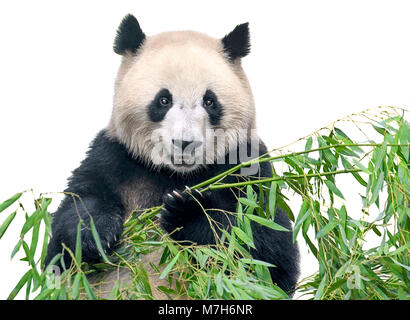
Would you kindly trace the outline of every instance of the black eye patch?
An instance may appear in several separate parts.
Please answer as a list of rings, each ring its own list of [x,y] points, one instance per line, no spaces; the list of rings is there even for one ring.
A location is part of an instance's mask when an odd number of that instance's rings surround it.
[[[172,106],[172,95],[169,91],[168,89],[161,89],[156,95],[154,99],[152,101],[148,106],[148,113],[150,120],[154,122],[158,122],[163,120],[166,114]]]
[[[216,95],[212,90],[208,89],[205,93],[203,97],[203,106],[204,108],[207,112],[208,113],[211,125],[218,125],[220,122],[223,115],[223,108],[221,104],[219,102]]]

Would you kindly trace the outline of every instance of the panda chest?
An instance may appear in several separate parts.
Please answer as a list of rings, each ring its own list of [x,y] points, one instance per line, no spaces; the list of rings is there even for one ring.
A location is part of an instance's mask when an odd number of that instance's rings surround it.
[[[142,210],[161,205],[162,203],[162,198],[164,193],[167,188],[164,184],[157,181],[153,181],[153,179],[148,179],[146,177],[134,178],[130,179],[121,185],[119,189],[119,194],[123,203],[127,217],[133,210]]]

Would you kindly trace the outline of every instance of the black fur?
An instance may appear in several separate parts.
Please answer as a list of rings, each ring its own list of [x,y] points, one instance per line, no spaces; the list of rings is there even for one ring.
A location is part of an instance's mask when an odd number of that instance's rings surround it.
[[[213,105],[210,107],[205,106],[205,104],[204,105],[204,107],[207,112],[209,116],[211,125],[215,126],[219,124],[223,115],[223,108],[222,106],[219,102],[216,95],[212,90],[208,89],[205,94],[203,98],[204,104],[205,102],[205,101],[209,99],[213,101]]]
[[[161,205],[161,197],[164,197],[164,210],[160,221],[163,228],[169,233],[182,226],[179,231],[172,234],[173,239],[205,244],[215,244],[215,238],[208,221],[201,209],[188,193],[172,193],[176,190],[182,190],[227,170],[233,166],[229,164],[210,165],[207,169],[193,175],[181,176],[167,169],[154,173],[141,161],[133,158],[123,145],[113,138],[109,138],[103,129],[97,136],[91,145],[86,158],[73,173],[66,191],[78,194],[82,201],[74,201],[69,195],[65,198],[57,211],[53,216],[52,227],[53,236],[49,244],[46,262],[46,266],[56,254],[62,252],[62,242],[74,251],[77,226],[80,217],[84,220],[86,227],[81,230],[83,255],[83,260],[91,263],[99,261],[99,255],[89,228],[89,220],[92,215],[104,249],[108,252],[113,248],[122,231],[122,225],[126,212],[119,193],[121,186],[133,181],[146,186],[156,186],[147,191],[159,196],[145,198],[147,207]],[[292,243],[292,233],[272,230],[257,224],[252,225],[256,249],[251,252],[255,258],[269,262],[277,266],[270,270],[274,282],[287,292],[291,292],[296,282],[298,274],[298,247]],[[235,211],[236,204],[235,191],[226,189],[200,194],[192,192],[205,209],[218,209]],[[233,216],[224,214],[216,210],[207,210],[213,220],[222,224],[224,228],[229,229],[231,224],[236,224]],[[277,210],[275,221],[284,227],[291,229],[290,221],[282,211]],[[271,169],[269,163],[261,163],[258,175],[271,177]],[[239,176],[229,176],[225,182],[238,182]],[[72,261],[66,252],[64,258],[66,266]],[[267,150],[261,142],[259,154],[264,154]]]
[[[120,25],[117,30],[117,34],[114,43],[114,52],[118,54],[122,55],[127,52],[135,54],[142,45],[146,37],[144,33],[141,29],[137,19],[132,15],[128,13],[123,19]]]
[[[221,40],[224,48],[224,52],[227,54],[229,61],[234,61],[235,59],[244,57],[250,53],[250,39],[249,24],[247,23],[236,26],[234,30],[227,35]]]
[[[172,95],[169,91],[168,89],[161,89],[156,95],[155,97],[148,107],[148,114],[151,121],[156,122],[162,121],[168,111],[172,106]],[[161,105],[160,100],[163,97],[167,98],[171,103],[170,106],[165,106]]]

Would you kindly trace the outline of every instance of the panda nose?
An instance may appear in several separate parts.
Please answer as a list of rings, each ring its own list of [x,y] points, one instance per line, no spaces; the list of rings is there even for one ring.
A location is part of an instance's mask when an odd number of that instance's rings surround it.
[[[174,145],[182,150],[183,150],[189,145],[193,144],[192,147],[195,148],[199,147],[202,143],[201,141],[196,141],[192,140],[190,141],[178,139],[172,139],[172,142]]]

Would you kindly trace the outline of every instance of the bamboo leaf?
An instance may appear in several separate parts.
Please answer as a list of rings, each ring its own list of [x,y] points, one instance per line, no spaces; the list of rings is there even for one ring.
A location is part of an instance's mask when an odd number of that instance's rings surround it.
[[[276,203],[277,189],[278,185],[277,182],[272,181],[269,192],[269,209],[270,215],[272,218],[273,221],[275,216],[276,210]]]
[[[326,288],[327,278],[327,274],[325,273],[320,283],[314,298],[314,300],[318,300],[321,299],[324,294],[325,286]]]
[[[289,232],[290,230],[272,221],[262,217],[254,215],[250,214],[252,215],[247,214],[249,215],[246,215],[247,218],[256,222],[271,229],[281,231],[287,231]]]
[[[305,147],[305,151],[311,150],[312,144],[313,144],[313,140],[312,137],[309,137],[306,142]]]
[[[74,278],[72,293],[71,292],[72,298],[73,300],[77,300],[79,298],[80,294],[80,283],[82,278],[82,274],[81,273],[77,273]]]
[[[82,274],[81,277],[84,288],[87,294],[89,299],[92,300],[97,300],[97,298],[90,285],[85,274]]]
[[[368,174],[370,173],[369,169],[365,167],[362,163],[355,159],[351,160],[354,162],[356,166],[364,172]]]
[[[23,238],[26,233],[31,229],[36,222],[37,220],[41,219],[41,215],[40,217],[41,212],[40,209],[38,209],[30,216],[28,216],[28,217],[22,228],[20,236],[21,237]]]
[[[293,243],[297,242],[296,241],[297,234],[298,234],[301,227],[304,221],[309,215],[311,210],[310,209],[310,205],[309,200],[304,200],[303,202],[296,221],[294,226],[293,237]]]
[[[20,250],[22,243],[22,239],[20,239],[17,243],[12,252],[10,260],[11,259],[13,259],[13,258],[18,251]]]
[[[238,198],[239,202],[249,207],[253,208],[257,208],[258,206],[258,204],[253,200],[246,198]]]
[[[7,208],[15,202],[21,197],[22,193],[18,193],[16,194],[7,200],[2,203],[0,203],[0,212],[4,211]]]
[[[280,195],[278,198],[277,196],[277,203],[280,208],[283,212],[285,212],[289,219],[293,222],[295,222],[295,218],[293,213],[291,209],[283,199]]]
[[[375,165],[374,172],[377,172],[380,168],[386,155],[387,149],[387,140],[384,140],[384,141],[381,147],[376,148],[375,153],[376,157],[375,161]]]
[[[338,221],[336,220],[332,220],[316,234],[316,239],[317,239],[321,238],[327,234],[332,230],[338,225]]]
[[[180,252],[177,253],[177,254],[170,262],[162,272],[160,276],[160,279],[164,279],[172,269],[178,260],[180,255]]]
[[[324,180],[325,183],[329,190],[341,198],[344,199],[344,197],[342,193],[335,185],[332,181],[325,179],[327,180]]]
[[[255,248],[255,246],[252,239],[240,229],[237,227],[232,227],[232,229],[234,232],[238,237],[241,240],[247,245],[248,245],[253,248]]]
[[[378,197],[383,185],[384,177],[384,172],[382,171],[379,176],[377,181],[374,185],[371,191],[372,196],[370,200],[367,205],[368,206],[369,206],[375,202]]]
[[[16,215],[16,212],[13,212],[8,216],[0,226],[0,239],[2,238],[9,226],[14,219]]]
[[[102,257],[103,261],[109,263],[109,260],[105,253],[101,243],[100,238],[96,229],[93,219],[91,217],[90,222],[90,226],[92,234],[96,244],[98,250]]]
[[[28,270],[19,281],[8,297],[7,300],[13,300],[17,295],[28,280],[32,273],[32,270]]]
[[[77,262],[78,265],[81,265],[82,257],[82,249],[81,232],[81,228],[82,224],[80,220],[77,226],[76,244],[75,251],[75,258]]]
[[[276,266],[272,264],[267,262],[255,259],[250,259],[245,258],[241,259],[241,262],[246,264],[259,265],[269,267],[274,267]]]

